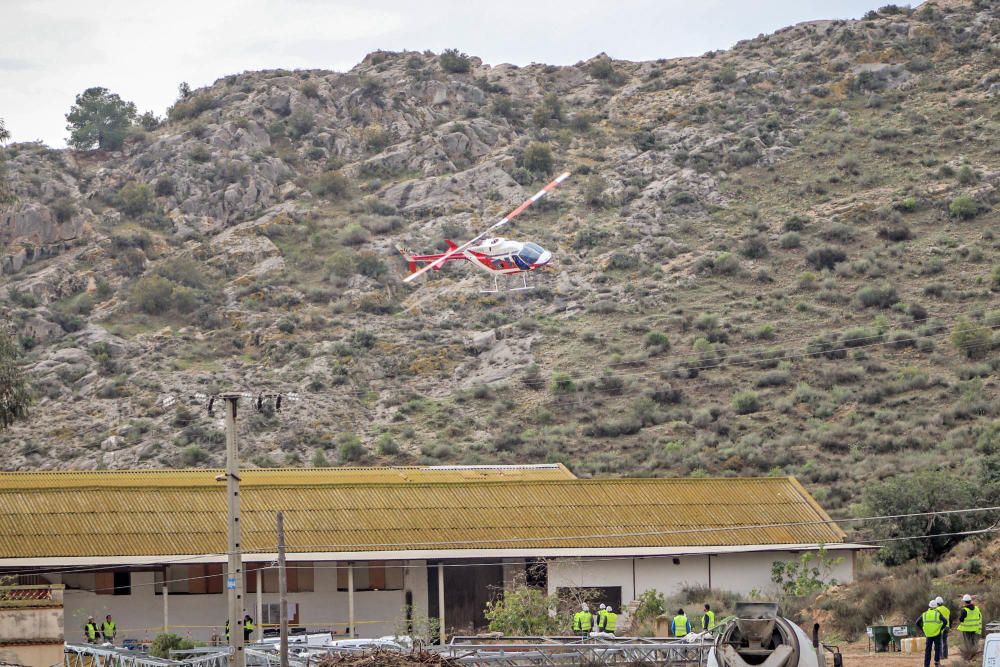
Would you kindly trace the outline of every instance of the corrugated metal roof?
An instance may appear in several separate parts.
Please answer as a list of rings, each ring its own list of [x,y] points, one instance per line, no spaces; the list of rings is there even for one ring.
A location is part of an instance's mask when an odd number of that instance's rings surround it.
[[[243,550],[269,552],[275,548],[275,512],[283,509],[290,551],[342,552],[375,550],[604,547],[637,547],[841,543],[845,536],[794,478],[699,478],[695,479],[627,479],[386,484],[249,484],[242,492]],[[131,556],[223,553],[226,545],[226,499],[223,485],[137,487],[109,482],[102,486],[0,488],[0,558],[59,556]]]
[[[242,469],[241,478],[244,485],[299,485],[363,483],[450,482],[577,479],[563,464],[537,464],[531,465],[420,466],[372,467]],[[136,470],[0,472],[0,488],[63,488],[123,486],[132,487],[169,487],[216,486],[215,476],[225,473],[220,469],[189,469],[185,470]]]

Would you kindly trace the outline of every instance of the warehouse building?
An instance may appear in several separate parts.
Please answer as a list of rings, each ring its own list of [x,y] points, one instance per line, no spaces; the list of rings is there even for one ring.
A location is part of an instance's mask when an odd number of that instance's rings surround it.
[[[769,590],[772,563],[823,548],[838,559],[831,575],[843,583],[853,579],[855,553],[865,547],[845,542],[845,535],[795,478],[578,479],[561,466],[458,466],[244,471],[241,497],[247,612],[263,626],[278,622],[275,512],[284,511],[288,545],[290,617],[293,625],[370,638],[405,630],[408,619],[442,618],[448,632],[483,628],[485,602],[518,578],[556,593],[587,589],[619,608],[650,588],[669,594],[691,585],[744,593]],[[78,639],[87,616],[113,615],[119,621],[119,638],[150,639],[164,629],[204,640],[221,633],[225,621],[226,495],[217,470],[0,473],[0,572],[15,574],[24,584],[64,584],[67,640]]]

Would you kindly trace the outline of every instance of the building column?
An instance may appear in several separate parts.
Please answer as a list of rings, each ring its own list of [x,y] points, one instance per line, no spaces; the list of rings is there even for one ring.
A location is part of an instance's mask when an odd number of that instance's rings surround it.
[[[169,633],[169,593],[167,584],[165,582],[162,587],[163,609],[163,633]]]
[[[357,637],[355,625],[355,611],[354,588],[354,562],[348,562],[348,610],[349,618],[348,620],[350,637]]]
[[[263,617],[262,582],[262,568],[258,566],[256,572],[256,636],[259,643],[263,638]]]
[[[446,642],[445,615],[444,573],[444,565],[442,561],[437,564],[438,576],[438,595],[439,617],[439,634],[440,644],[444,645]]]

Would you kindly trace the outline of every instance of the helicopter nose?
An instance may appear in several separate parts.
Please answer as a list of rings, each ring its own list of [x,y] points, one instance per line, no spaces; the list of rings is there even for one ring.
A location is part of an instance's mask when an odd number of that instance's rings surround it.
[[[535,265],[543,266],[547,264],[551,261],[552,257],[552,253],[548,250],[544,250],[539,257]]]

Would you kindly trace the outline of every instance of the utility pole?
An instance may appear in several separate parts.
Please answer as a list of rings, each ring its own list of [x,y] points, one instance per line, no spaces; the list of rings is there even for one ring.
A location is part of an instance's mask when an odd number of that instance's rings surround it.
[[[285,541],[283,512],[277,512],[278,564],[279,594],[279,615],[280,631],[279,647],[280,667],[288,667],[288,621],[287,598],[287,575],[285,555]]]
[[[243,634],[243,618],[244,588],[241,546],[239,471],[239,459],[236,426],[237,410],[240,394],[231,393],[220,396],[225,400],[227,447],[227,461],[226,474],[228,505],[228,557],[227,580],[230,658],[230,667],[245,667],[245,658]]]

